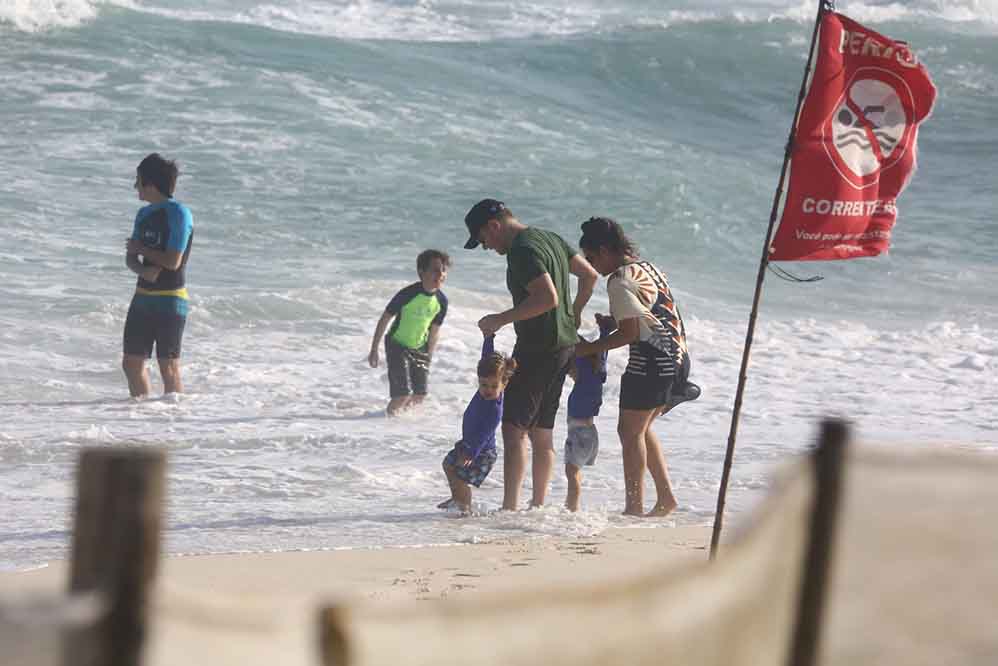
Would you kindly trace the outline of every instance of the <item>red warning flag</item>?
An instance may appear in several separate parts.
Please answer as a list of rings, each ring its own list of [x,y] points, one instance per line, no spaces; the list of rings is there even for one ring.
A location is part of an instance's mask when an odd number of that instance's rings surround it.
[[[937,93],[928,73],[905,43],[889,39],[840,14],[830,12],[822,18],[817,63],[800,116],[791,155],[790,181],[780,224],[770,249],[770,261],[847,259],[865,256],[874,256],[886,251],[897,213],[896,200],[915,169],[918,125],[930,114]]]

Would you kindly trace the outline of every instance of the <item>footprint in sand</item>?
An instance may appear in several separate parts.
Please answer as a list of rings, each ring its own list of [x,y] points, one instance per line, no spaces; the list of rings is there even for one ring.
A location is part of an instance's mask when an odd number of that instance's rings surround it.
[[[600,553],[599,546],[601,542],[577,541],[577,542],[568,542],[568,548],[563,548],[559,547],[559,550],[570,550],[578,554],[596,555]]]

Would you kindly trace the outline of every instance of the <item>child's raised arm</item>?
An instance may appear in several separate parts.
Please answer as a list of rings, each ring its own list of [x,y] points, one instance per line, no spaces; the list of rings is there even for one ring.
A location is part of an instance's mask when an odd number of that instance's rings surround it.
[[[484,338],[482,348],[482,353],[481,358],[485,358],[489,356],[494,353],[494,343],[495,335],[485,335]]]
[[[378,321],[373,337],[370,351],[368,359],[370,367],[377,368],[379,364],[379,344],[385,333],[388,326],[395,314],[386,309]]]

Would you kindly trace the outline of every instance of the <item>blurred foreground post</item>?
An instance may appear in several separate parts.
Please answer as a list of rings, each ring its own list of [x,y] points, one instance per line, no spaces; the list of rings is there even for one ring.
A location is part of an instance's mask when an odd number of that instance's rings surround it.
[[[63,666],[139,666],[146,629],[146,609],[150,586],[155,576],[159,554],[160,530],[165,474],[165,455],[162,451],[145,449],[93,448],[82,451],[79,463],[69,587],[70,594],[95,591],[103,595],[109,611],[93,631],[66,631]]]
[[[798,610],[795,629],[789,653],[788,666],[811,666],[817,663],[818,647],[823,611],[828,593],[830,573],[834,550],[835,534],[841,501],[843,468],[850,434],[848,425],[844,421],[829,419],[822,422],[817,449],[812,454],[812,468],[815,490],[811,515],[808,543],[802,570]]]

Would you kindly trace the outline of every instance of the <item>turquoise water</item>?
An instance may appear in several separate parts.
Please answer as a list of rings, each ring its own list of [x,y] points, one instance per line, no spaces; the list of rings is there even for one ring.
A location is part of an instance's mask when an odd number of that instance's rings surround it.
[[[176,553],[448,542],[510,534],[592,533],[621,522],[622,476],[613,427],[617,385],[611,380],[601,426],[605,453],[587,480],[583,511],[487,516],[466,525],[428,510],[445,490],[438,466],[473,389],[478,316],[507,306],[502,261],[488,253],[463,251],[463,214],[479,197],[498,196],[527,223],[559,231],[574,243],[581,221],[595,214],[614,216],[669,275],[687,319],[701,399],[659,426],[680,495],[679,522],[710,521],[754,280],[813,20],[812,3],[471,1],[295,2],[282,6],[232,0],[196,3],[86,2],[0,4],[0,244],[6,259],[0,267],[0,499],[14,510],[0,522],[4,565],[25,567],[63,553],[73,462],[81,445],[158,442],[171,448],[171,518],[167,543]],[[940,89],[936,109],[920,132],[919,170],[904,194],[889,256],[866,260],[785,266],[799,275],[822,274],[826,280],[805,286],[767,278],[733,480],[735,512],[766,486],[771,467],[807,445],[819,414],[853,417],[864,436],[881,441],[930,441],[994,449],[998,383],[994,156],[998,147],[998,9],[994,2],[840,3],[839,10],[883,33],[910,42]],[[131,187],[136,163],[154,149],[180,161],[178,197],[193,210],[197,238],[188,271],[193,304],[184,353],[188,395],[182,402],[129,403],[119,367],[121,328],[134,280],[124,266],[123,241],[139,204]],[[426,411],[392,423],[378,415],[388,393],[384,376],[363,364],[376,318],[393,293],[415,277],[415,254],[430,245],[449,251],[456,259],[445,289],[452,303]],[[500,468],[479,495],[484,508],[494,508],[502,490]],[[556,478],[552,497],[560,504],[565,484]],[[593,308],[605,307],[605,289],[598,289]]]

